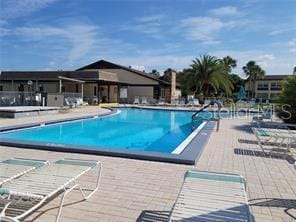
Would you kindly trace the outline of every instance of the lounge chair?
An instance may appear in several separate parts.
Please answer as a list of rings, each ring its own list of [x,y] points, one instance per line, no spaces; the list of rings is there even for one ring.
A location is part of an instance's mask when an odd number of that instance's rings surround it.
[[[178,99],[174,99],[172,100],[170,105],[174,107],[174,106],[178,106],[179,104],[179,100]]]
[[[249,109],[254,108],[256,104],[256,100],[252,99],[248,102],[248,107]]]
[[[199,100],[197,99],[193,99],[193,105],[196,106],[200,106]]]
[[[207,105],[211,103],[211,100],[205,100],[204,103],[204,105]]]
[[[188,100],[188,104],[186,105],[191,106],[200,106],[199,100],[197,99],[192,99],[192,98]]]
[[[141,102],[141,104],[146,105],[148,104],[148,102],[146,97],[142,97]]]
[[[216,173],[212,172],[193,171],[189,170],[186,174],[182,187],[170,216],[170,221],[191,221],[189,222],[198,221],[202,222],[209,221],[226,221],[228,222],[241,221],[247,222],[254,221],[250,211],[247,198],[245,180],[242,176],[233,174]]]
[[[24,175],[18,178],[13,180],[13,182],[4,184],[2,188],[0,188],[0,194],[2,198],[0,198],[0,221],[4,220],[19,221],[21,220],[39,208],[45,203],[59,194],[63,192],[56,217],[56,221],[58,221],[60,217],[65,197],[66,197],[68,193],[75,189],[79,190],[85,200],[92,196],[97,189],[99,185],[102,166],[100,162],[96,161],[79,160],[71,159],[62,159],[50,165],[42,167],[35,171]],[[90,190],[86,194],[86,190],[81,187],[77,180],[83,175],[93,169],[97,169],[97,174],[96,185],[94,189]]]
[[[185,106],[185,98],[180,98],[179,100],[179,104],[178,105],[182,107]]]
[[[158,103],[158,105],[165,105],[165,99],[162,97],[160,97]]]
[[[252,123],[253,122],[255,121],[260,123],[260,121],[262,121],[267,120],[272,121],[272,115],[273,115],[271,107],[268,107],[264,112],[257,115],[254,115],[252,119]]]
[[[8,159],[0,162],[0,187],[5,183],[6,183],[20,176],[29,172],[46,164],[47,162],[43,160],[24,159],[18,158],[11,158],[13,159]]]
[[[262,128],[258,128],[252,127],[253,132],[256,137],[258,144],[262,150],[264,152],[268,152],[270,153],[274,151],[280,152],[278,151],[284,151],[285,153],[289,152],[292,145],[296,143],[296,131],[292,130],[280,129]]]
[[[133,104],[140,104],[140,100],[138,96],[135,96]]]

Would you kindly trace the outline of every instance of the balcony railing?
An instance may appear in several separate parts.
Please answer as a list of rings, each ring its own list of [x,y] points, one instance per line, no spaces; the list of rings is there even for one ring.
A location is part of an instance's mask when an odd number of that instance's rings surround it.
[[[271,87],[271,90],[274,91],[281,91],[282,88],[280,87]]]
[[[257,90],[263,90],[261,91],[266,90],[264,91],[268,90],[268,87],[257,87]]]

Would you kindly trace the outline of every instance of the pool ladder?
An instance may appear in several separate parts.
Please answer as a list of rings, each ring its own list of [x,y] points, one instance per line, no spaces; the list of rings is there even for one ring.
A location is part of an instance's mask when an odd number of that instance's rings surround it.
[[[192,131],[194,131],[196,127],[195,126],[195,121],[199,120],[206,121],[216,121],[217,123],[216,131],[219,131],[220,121],[220,111],[222,106],[220,102],[214,101],[212,102],[208,103],[210,104],[205,105],[200,109],[193,114],[191,118],[191,127]],[[211,105],[213,105],[216,104],[218,105],[218,118],[213,117],[209,119],[201,118],[203,117],[198,117],[198,115],[201,111],[202,112]]]

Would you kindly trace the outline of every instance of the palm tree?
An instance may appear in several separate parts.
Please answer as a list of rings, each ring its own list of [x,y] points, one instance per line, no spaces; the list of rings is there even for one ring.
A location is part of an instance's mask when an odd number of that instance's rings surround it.
[[[255,61],[250,61],[246,64],[247,65],[242,68],[248,78],[249,82],[249,87],[253,88],[252,89],[252,91],[251,95],[253,99],[255,95],[256,80],[265,76],[265,71],[258,65],[257,65]],[[248,98],[250,95],[250,90],[248,90]]]
[[[157,78],[161,75],[159,73],[156,69],[152,69],[151,74],[152,75]]]
[[[195,88],[195,93],[198,90],[202,91],[204,96],[207,97],[209,96],[211,90],[214,90],[216,92],[219,90],[223,90],[228,96],[232,93],[233,85],[229,77],[228,72],[224,64],[222,64],[220,60],[215,57],[207,55],[204,55],[199,58],[196,58],[191,66],[190,73],[189,78],[187,82],[192,86],[188,88]]]
[[[229,70],[229,74],[231,73],[232,69],[236,67],[237,65],[237,61],[231,57],[229,56],[225,56],[227,57],[223,57],[221,61],[227,68]]]

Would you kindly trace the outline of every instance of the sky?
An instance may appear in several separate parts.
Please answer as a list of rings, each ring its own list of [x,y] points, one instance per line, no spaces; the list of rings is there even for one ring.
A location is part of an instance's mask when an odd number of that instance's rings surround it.
[[[291,74],[296,63],[296,0],[251,0],[247,1],[237,0],[228,1],[220,0],[108,0],[0,0],[0,70],[74,70],[85,65],[102,59],[148,72],[155,68],[161,72],[167,68],[172,68],[178,71],[189,67],[193,60],[204,54],[215,56],[219,58],[230,56],[237,60],[238,65],[234,72],[244,77],[242,67],[250,60],[255,60],[269,75],[276,74]]]

